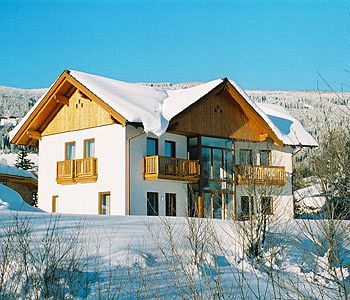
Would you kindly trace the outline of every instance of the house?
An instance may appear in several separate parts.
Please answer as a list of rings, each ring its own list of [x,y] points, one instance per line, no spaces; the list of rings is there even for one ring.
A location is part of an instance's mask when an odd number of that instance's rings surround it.
[[[17,144],[39,146],[39,184],[38,199],[39,207],[47,211],[86,214],[147,215],[183,216],[188,215],[205,216],[211,218],[239,218],[256,213],[262,202],[269,214],[288,217],[293,217],[292,172],[292,155],[299,147],[316,147],[317,143],[298,121],[277,106],[254,103],[235,82],[226,78],[215,80],[189,88],[177,90],[169,90],[120,81],[72,70],[63,72],[47,92],[32,108],[11,133],[11,142]]]
[[[35,201],[37,197],[38,187],[38,181],[36,176],[29,172],[21,169],[16,168],[16,167],[4,164],[0,164],[0,184],[5,185],[19,193],[23,200],[25,200],[28,204],[32,205]],[[0,196],[1,199],[1,193]]]
[[[6,116],[0,116],[0,127],[2,127],[6,125],[8,125],[15,126],[18,122],[17,123],[17,118],[14,116],[4,117]]]

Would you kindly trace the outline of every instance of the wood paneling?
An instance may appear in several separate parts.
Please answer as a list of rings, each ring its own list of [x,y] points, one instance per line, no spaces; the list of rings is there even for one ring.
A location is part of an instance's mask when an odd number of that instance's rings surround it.
[[[166,179],[171,180],[193,182],[197,182],[199,178],[200,172],[200,168],[198,160],[193,160],[178,158],[168,157],[155,155],[153,156],[148,156],[144,157],[144,179],[148,180],[161,179]]]
[[[252,116],[248,116],[246,112],[231,95],[226,88],[223,88],[214,94],[210,95],[195,103],[171,120],[168,131],[172,132],[185,133],[188,135],[197,135],[196,134],[220,137],[227,138],[231,138],[254,141],[261,141],[267,139],[269,135],[269,133],[265,126],[261,126]]]
[[[63,107],[56,115],[43,132],[41,136],[45,136],[58,133],[67,132],[77,130],[112,124],[115,122],[112,119],[110,114],[103,108],[93,101],[81,96],[80,92],[77,90],[71,97],[69,100],[69,104]]]

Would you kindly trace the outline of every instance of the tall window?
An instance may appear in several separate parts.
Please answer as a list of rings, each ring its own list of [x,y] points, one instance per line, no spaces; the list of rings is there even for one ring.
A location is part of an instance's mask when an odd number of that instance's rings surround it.
[[[52,196],[52,213],[56,213],[57,211],[57,201],[58,197],[59,196],[56,195]]]
[[[166,216],[176,216],[176,194],[174,193],[166,193]]]
[[[99,204],[98,211],[99,209],[99,214],[104,215],[110,215],[110,192],[101,192],[103,193],[99,193]]]
[[[245,196],[241,196],[241,217],[246,218],[247,218],[250,216],[254,216],[256,211],[255,206],[254,198],[253,197]]]
[[[271,151],[269,150],[261,150],[259,151],[260,161],[260,165],[270,165],[271,163]]]
[[[240,164],[248,165],[252,165],[252,150],[250,149],[240,149],[239,152]]]
[[[176,157],[176,143],[173,141],[165,141],[165,156],[170,157]]]
[[[147,156],[158,155],[158,139],[154,138],[147,138]]]
[[[75,159],[75,142],[67,142],[69,143],[65,143],[65,160],[71,160]]]
[[[95,140],[93,139],[87,139],[89,140],[84,140],[84,158],[96,157],[95,156]]]
[[[147,192],[147,215],[150,216],[155,216],[159,215],[158,204],[158,193],[154,192]]]
[[[271,215],[273,214],[272,197],[263,197],[261,198],[262,204],[261,202],[262,208],[262,213],[266,215]]]

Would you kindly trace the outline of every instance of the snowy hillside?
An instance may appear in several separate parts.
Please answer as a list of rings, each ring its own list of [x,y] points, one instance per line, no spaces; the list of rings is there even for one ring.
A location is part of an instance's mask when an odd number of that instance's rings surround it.
[[[22,118],[32,105],[44,94],[44,92],[48,90],[46,88],[42,89],[22,89],[3,86],[0,86],[0,116],[4,116],[8,117],[12,116]]]

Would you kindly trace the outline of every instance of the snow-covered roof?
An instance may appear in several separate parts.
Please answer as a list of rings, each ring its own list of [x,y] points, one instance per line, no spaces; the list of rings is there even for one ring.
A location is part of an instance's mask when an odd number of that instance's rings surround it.
[[[143,124],[145,132],[151,132],[158,136],[166,132],[168,126],[171,119],[217,87],[227,79],[218,79],[188,88],[174,90],[170,90],[142,85],[143,84],[129,83],[73,70],[67,72],[81,84],[129,122],[139,122]],[[266,123],[277,137],[281,141],[286,145],[301,146],[317,146],[317,143],[298,121],[289,115],[290,114],[277,108],[270,107],[264,104],[258,104],[251,100],[247,94],[232,80],[227,80]],[[20,123],[15,128],[10,135],[12,139],[24,124],[26,120],[36,108],[41,98]]]
[[[0,164],[0,175],[7,175],[21,177],[29,178],[37,180],[36,176],[29,172],[15,167],[13,166],[2,164]]]
[[[272,122],[279,132],[279,136],[285,145],[306,146],[314,147],[319,146],[317,142],[305,129],[300,122],[291,116],[289,112],[282,107],[278,105],[263,103],[256,103],[257,105]]]
[[[72,70],[69,74],[73,77],[120,114],[130,122],[142,122],[146,130],[155,134],[160,135],[164,133],[168,125],[168,121],[163,117],[162,110],[162,103],[168,96],[167,92],[164,90],[133,83],[129,83],[112,79],[90,74]]]

